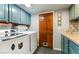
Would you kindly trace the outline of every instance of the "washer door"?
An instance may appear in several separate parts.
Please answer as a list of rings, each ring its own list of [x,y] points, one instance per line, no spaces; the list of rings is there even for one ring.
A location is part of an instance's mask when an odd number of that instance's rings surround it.
[[[12,44],[11,49],[12,50],[16,49],[15,48],[15,44]]]
[[[23,42],[22,42],[18,44],[18,49],[22,49],[23,45]]]

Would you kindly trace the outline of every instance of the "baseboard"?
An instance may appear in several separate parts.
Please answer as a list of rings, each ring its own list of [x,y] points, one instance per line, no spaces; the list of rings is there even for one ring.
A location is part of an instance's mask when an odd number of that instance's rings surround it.
[[[61,49],[57,48],[52,48],[55,50],[61,51]]]

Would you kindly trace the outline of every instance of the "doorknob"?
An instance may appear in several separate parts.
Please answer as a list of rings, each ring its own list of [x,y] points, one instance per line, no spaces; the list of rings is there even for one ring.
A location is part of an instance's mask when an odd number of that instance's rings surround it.
[[[48,42],[43,42],[43,46],[47,47],[48,46]]]

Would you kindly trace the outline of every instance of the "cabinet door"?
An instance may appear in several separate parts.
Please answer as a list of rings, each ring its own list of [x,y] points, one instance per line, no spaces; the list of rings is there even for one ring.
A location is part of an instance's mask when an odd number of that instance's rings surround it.
[[[79,55],[79,45],[78,45],[71,41],[69,41],[69,47],[73,48],[75,52],[76,51]]]
[[[75,17],[77,18],[79,15],[79,4],[75,4]]]
[[[21,10],[21,24],[26,24],[27,16],[26,18],[27,15],[25,11]]]
[[[68,40],[65,36],[64,38],[64,53],[67,54],[68,54]]]
[[[31,15],[29,14],[27,14],[27,22],[26,20],[28,26],[29,25],[31,24]]]
[[[4,4],[0,4],[0,20],[4,19]]]
[[[8,4],[0,4],[0,20],[3,21],[8,21]]]
[[[74,4],[70,6],[69,11],[69,19],[71,20],[75,19],[75,5]]]
[[[8,22],[8,15],[9,17],[8,12],[8,4],[4,4],[4,20]]]
[[[31,15],[23,10],[21,10],[21,24],[23,24],[30,25],[31,23]]]
[[[73,48],[69,47],[69,54],[77,54],[74,50]]]
[[[68,54],[68,40],[65,36],[61,35],[61,52],[67,54]]]
[[[9,12],[10,10],[9,14],[10,12],[10,22],[16,23],[20,23],[20,8],[17,6],[13,4],[14,5],[10,5],[9,8]]]
[[[61,52],[64,53],[64,37],[65,36],[61,35]]]

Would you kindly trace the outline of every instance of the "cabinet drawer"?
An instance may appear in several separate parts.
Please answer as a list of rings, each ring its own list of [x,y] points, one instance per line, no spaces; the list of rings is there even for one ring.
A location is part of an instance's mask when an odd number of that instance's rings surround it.
[[[69,47],[73,48],[78,54],[79,52],[79,46],[74,43],[75,42],[69,41]]]

